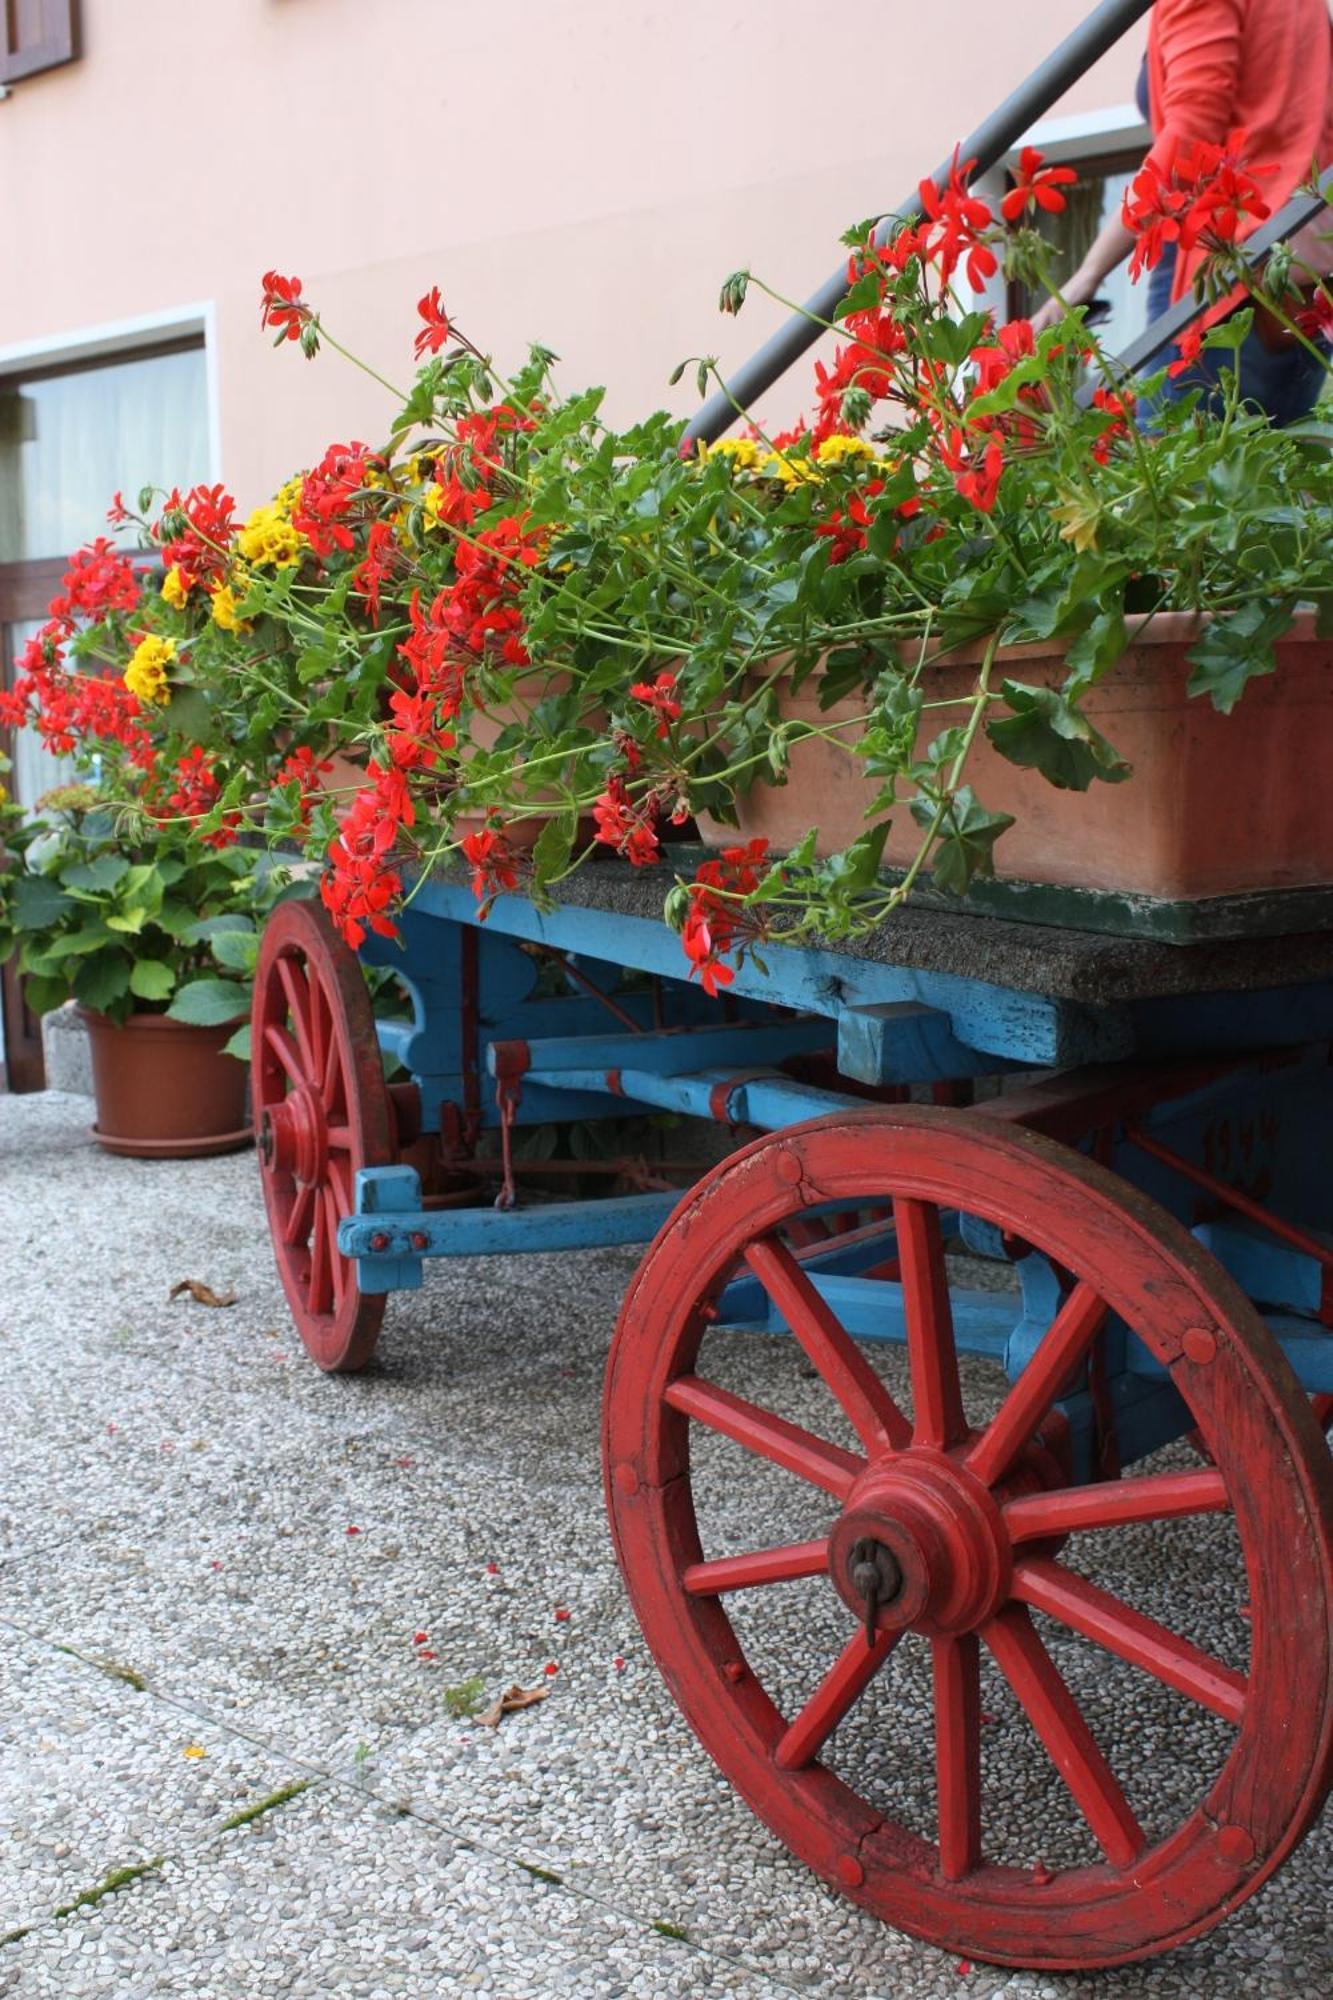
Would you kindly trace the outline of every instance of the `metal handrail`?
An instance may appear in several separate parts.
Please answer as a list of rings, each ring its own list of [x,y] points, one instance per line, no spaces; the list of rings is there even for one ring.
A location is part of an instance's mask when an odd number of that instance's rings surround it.
[[[996,164],[1046,111],[1149,10],[1153,0],[1100,0],[1100,4],[936,170],[933,179],[940,188],[947,182],[955,158],[975,161],[978,174]],[[848,289],[845,261],[700,409],[685,429],[685,440],[714,442],[819,339]],[[1244,244],[1245,254],[1253,262],[1297,231],[1333,199],[1333,175],[1327,175],[1318,196],[1297,195]],[[1170,306],[1116,360],[1125,373],[1135,372],[1164,348],[1202,309],[1190,296]],[[921,213],[919,193],[914,189],[898,209],[887,212],[876,228],[875,241],[882,244],[900,226]]]

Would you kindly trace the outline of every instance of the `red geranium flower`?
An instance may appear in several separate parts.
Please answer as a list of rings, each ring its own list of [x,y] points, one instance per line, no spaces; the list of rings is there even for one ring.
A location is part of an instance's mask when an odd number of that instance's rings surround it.
[[[1040,209],[1052,214],[1063,212],[1067,201],[1059,189],[1077,183],[1077,173],[1068,166],[1043,166],[1044,155],[1031,146],[1022,149],[1018,168],[1014,176],[1014,184],[1001,200],[1001,213],[1007,223],[1014,224],[1030,209]]]
[[[279,328],[277,345],[284,339],[299,340],[303,329],[313,318],[311,310],[301,297],[301,280],[297,277],[284,277],[272,270],[263,275],[261,328]]]
[[[441,303],[439,287],[435,286],[418,302],[418,311],[425,324],[415,337],[413,354],[418,360],[427,353],[435,353],[449,341],[451,330],[449,320]]]

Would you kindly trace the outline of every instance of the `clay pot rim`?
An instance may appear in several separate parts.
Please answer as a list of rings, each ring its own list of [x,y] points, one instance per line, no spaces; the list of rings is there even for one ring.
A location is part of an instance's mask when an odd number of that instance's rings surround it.
[[[76,1009],[80,1018],[114,1031],[132,1027],[139,1032],[177,1032],[191,1030],[213,1033],[221,1029],[232,1030],[248,1019],[248,1010],[243,1005],[236,1015],[223,1022],[215,1023],[197,1023],[181,1021],[167,1014],[135,1010],[121,1022],[114,1021],[100,1011],[78,1003]]]

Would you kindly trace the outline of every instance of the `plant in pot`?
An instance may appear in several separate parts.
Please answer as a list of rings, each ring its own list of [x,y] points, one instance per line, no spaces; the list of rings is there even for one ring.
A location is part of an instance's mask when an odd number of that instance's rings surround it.
[[[259,920],[273,899],[272,871],[255,865],[264,858],[236,845],[210,851],[176,831],[134,829],[89,788],[71,785],[47,795],[40,820],[30,823],[12,896],[12,920],[28,1002],[38,1014],[75,999],[89,1028],[96,1103],[95,1137],[108,1151],[147,1156],[186,1156],[237,1149],[251,1138],[245,1115],[246,1074],[238,1035],[247,1011]]]

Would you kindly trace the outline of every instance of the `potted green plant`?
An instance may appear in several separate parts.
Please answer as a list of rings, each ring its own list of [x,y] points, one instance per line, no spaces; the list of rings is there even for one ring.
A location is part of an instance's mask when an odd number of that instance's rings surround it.
[[[245,1115],[246,1072],[237,1035],[247,1013],[259,918],[273,897],[251,851],[235,846],[209,851],[179,836],[128,831],[91,788],[72,785],[47,795],[41,817],[25,827],[21,868],[12,881],[11,920],[29,1004],[42,1014],[74,998],[89,1029],[96,1106],[95,1138],[109,1151],[146,1156],[183,1156],[237,1149],[251,1138]]]

